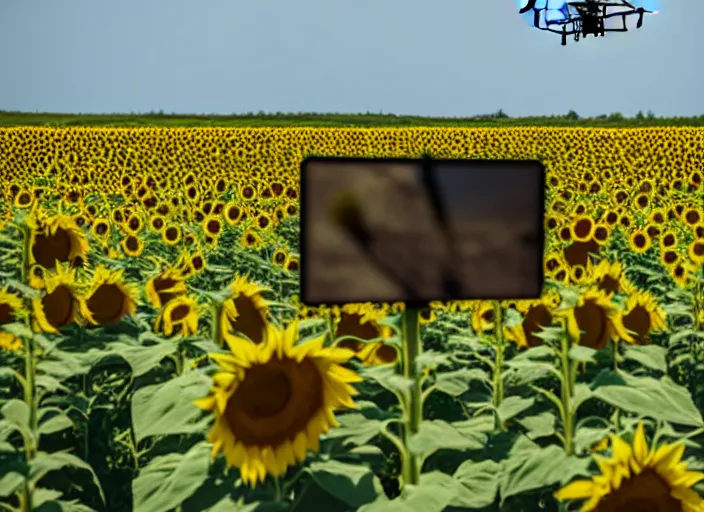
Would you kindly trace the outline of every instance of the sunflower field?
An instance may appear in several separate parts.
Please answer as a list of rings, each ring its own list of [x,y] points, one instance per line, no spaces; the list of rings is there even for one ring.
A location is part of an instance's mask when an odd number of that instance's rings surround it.
[[[14,127],[0,129],[0,510],[181,512],[278,510],[338,512],[449,511],[704,511],[704,202],[704,128],[599,129],[595,128],[85,128]],[[299,166],[305,156],[418,157],[425,154],[443,158],[539,159],[547,168],[545,290],[538,300],[440,302],[420,311],[407,311],[404,304],[349,304],[342,307],[307,307],[299,301]]]

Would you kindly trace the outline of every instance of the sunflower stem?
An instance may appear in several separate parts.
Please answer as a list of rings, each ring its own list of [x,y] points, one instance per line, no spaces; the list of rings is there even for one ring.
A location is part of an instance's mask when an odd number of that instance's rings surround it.
[[[29,419],[30,435],[25,443],[25,454],[28,465],[36,456],[37,448],[36,444],[38,427],[37,408],[37,402],[35,354],[35,349],[33,336],[26,336],[24,340],[24,379],[25,383],[24,390],[24,399],[29,409]],[[23,225],[23,249],[21,271],[21,279],[24,284],[28,283],[29,258],[31,239],[31,232]],[[22,512],[28,512],[33,510],[31,481],[27,478],[24,484],[20,501]],[[28,314],[25,323],[31,331],[31,318]],[[25,298],[25,302],[32,302]]]
[[[213,343],[218,346],[222,346],[222,337],[220,327],[220,318],[222,311],[222,305],[216,301],[212,301],[211,316],[212,321],[211,330],[211,336]]]
[[[574,451],[574,411],[572,409],[572,402],[575,383],[576,367],[569,358],[569,353],[571,346],[571,342],[567,336],[563,336],[561,340],[561,370],[563,375],[563,379],[561,385],[561,394],[563,410],[564,449],[567,455],[573,455]]]
[[[495,343],[495,361],[493,371],[493,388],[492,401],[495,412],[496,430],[503,430],[504,426],[498,413],[498,409],[502,404],[504,397],[503,366],[505,348],[503,335],[502,308],[500,301],[494,301],[494,321]]]
[[[404,485],[419,485],[421,469],[421,457],[410,450],[410,441],[419,431],[422,420],[422,401],[421,376],[418,371],[417,359],[423,353],[419,333],[419,309],[409,308],[403,314],[403,376],[410,382],[409,397],[404,419],[406,423],[403,431],[404,435],[403,443],[406,450],[406,456],[403,460],[403,479]]]

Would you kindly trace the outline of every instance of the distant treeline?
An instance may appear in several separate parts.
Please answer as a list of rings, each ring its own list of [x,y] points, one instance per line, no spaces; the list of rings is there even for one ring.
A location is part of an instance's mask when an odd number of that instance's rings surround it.
[[[614,127],[683,126],[704,126],[704,115],[685,117],[658,117],[651,111],[638,113],[631,118],[617,112],[590,117],[581,117],[575,110],[563,115],[520,117],[512,117],[500,109],[495,113],[464,117],[431,117],[400,115],[381,113],[340,114],[336,113],[252,113],[225,115],[205,114],[167,114],[162,111],[145,113],[113,114],[74,114],[17,112],[0,110],[0,126],[30,125],[35,126],[153,126],[176,127],[220,126],[224,127],[271,126],[365,127],[370,126],[465,126],[470,127],[509,126],[579,126]]]

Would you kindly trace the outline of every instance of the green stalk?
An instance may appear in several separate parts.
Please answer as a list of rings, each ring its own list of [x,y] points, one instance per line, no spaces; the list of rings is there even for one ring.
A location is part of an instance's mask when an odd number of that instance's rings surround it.
[[[38,447],[37,446],[38,418],[37,411],[36,368],[34,339],[31,335],[24,339],[24,374],[25,383],[24,390],[24,399],[29,409],[29,417],[30,435],[25,445],[25,454],[28,464],[36,457]],[[21,271],[21,282],[24,284],[28,283],[30,245],[31,241],[31,235],[27,226],[23,226],[23,249]],[[33,510],[31,481],[25,480],[20,502],[22,512],[29,512]],[[27,315],[25,323],[31,331],[31,316]],[[25,297],[25,302],[28,306],[28,311],[31,311],[31,300]]]
[[[213,342],[218,346],[222,346],[222,334],[220,328],[220,318],[222,311],[222,305],[215,301],[212,302],[211,313],[212,322],[211,329],[211,337]]]
[[[418,485],[420,480],[422,460],[421,456],[411,453],[409,446],[411,437],[418,433],[422,419],[422,399],[421,376],[418,371],[417,360],[422,351],[419,333],[419,309],[408,309],[403,316],[403,377],[411,382],[407,407],[404,413],[405,426],[403,430],[403,443],[406,449],[407,456],[403,462],[403,469],[402,473],[404,484]]]
[[[493,376],[493,387],[492,402],[495,409],[496,429],[503,430],[503,425],[496,410],[501,406],[504,397],[503,367],[505,346],[504,345],[502,314],[501,301],[494,301],[494,321],[495,343],[495,362]]]
[[[567,455],[573,455],[574,451],[574,418],[572,408],[572,401],[574,390],[574,381],[576,373],[576,365],[569,359],[569,351],[571,347],[571,342],[567,336],[563,336],[561,340],[561,349],[560,354],[562,378],[561,389],[561,399],[564,413],[563,415],[564,447]]]

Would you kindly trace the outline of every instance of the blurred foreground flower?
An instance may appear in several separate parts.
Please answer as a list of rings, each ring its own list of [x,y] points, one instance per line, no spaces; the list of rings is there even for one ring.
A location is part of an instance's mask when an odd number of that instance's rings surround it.
[[[560,500],[587,500],[580,511],[618,512],[616,511],[699,512],[704,511],[704,499],[691,487],[704,478],[704,473],[688,471],[686,462],[681,461],[685,448],[683,443],[665,444],[650,450],[646,441],[643,425],[641,423],[636,430],[632,446],[617,436],[611,435],[612,454],[611,458],[595,457],[601,472],[589,480],[580,480],[574,481],[558,491],[554,496]]]
[[[358,374],[342,366],[353,357],[353,352],[345,349],[324,347],[324,335],[297,345],[298,323],[293,321],[285,330],[268,324],[264,343],[256,344],[247,339],[231,337],[228,341],[231,353],[209,354],[222,370],[214,375],[211,395],[195,402],[198,407],[213,414],[216,419],[208,438],[213,445],[212,457],[222,451],[229,466],[239,467],[243,481],[251,485],[262,482],[267,475],[282,476],[288,467],[304,460],[308,450],[319,451],[319,436],[338,424],[333,414],[336,409],[343,407],[356,408],[352,397],[358,393],[351,384],[363,381]]]

